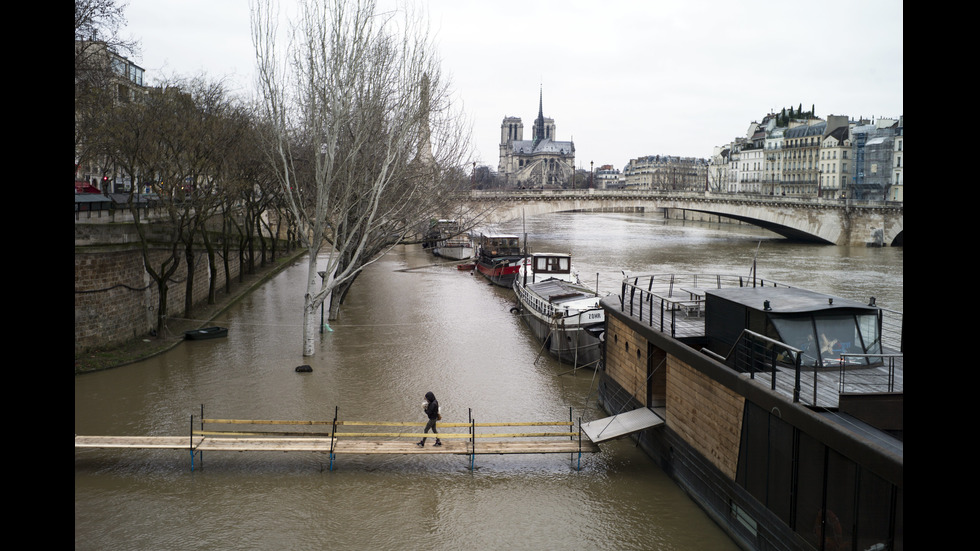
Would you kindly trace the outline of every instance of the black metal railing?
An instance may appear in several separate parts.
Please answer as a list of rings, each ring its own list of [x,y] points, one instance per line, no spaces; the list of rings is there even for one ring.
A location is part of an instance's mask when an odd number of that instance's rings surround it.
[[[839,383],[838,392],[843,393],[889,393],[904,390],[902,377],[903,359],[903,354],[842,354],[839,372]],[[845,367],[856,363],[871,364],[878,366],[878,369],[845,369]]]
[[[789,345],[749,330],[743,330],[730,350],[721,354],[704,348],[700,351],[755,380],[760,373],[770,389],[790,392],[794,401],[807,403],[812,406],[836,406],[836,395],[842,392],[893,392],[902,390],[903,312],[880,308],[879,328],[883,354],[847,354],[840,356],[840,370],[832,369],[837,364],[803,365],[803,351]],[[693,321],[704,313],[704,290],[711,288],[742,287],[791,287],[774,281],[748,277],[707,274],[653,274],[626,277],[622,283],[620,301],[623,312],[651,327],[676,338],[682,336],[682,328],[694,327]],[[835,396],[830,403],[824,403],[829,395]],[[698,328],[703,336],[703,323]]]
[[[679,326],[679,321],[692,315],[703,315],[704,307],[703,290],[733,287],[793,287],[783,283],[756,277],[714,274],[644,274],[625,277],[621,285],[620,301],[622,310],[632,317],[674,337]],[[879,307],[882,345],[885,353],[903,353],[903,312]]]
[[[732,287],[788,287],[790,286],[761,278],[714,274],[648,274],[627,277],[623,280],[620,297],[622,310],[632,317],[675,337],[683,319],[701,316],[704,311],[704,289],[716,289]]]
[[[803,351],[781,342],[749,330],[743,330],[726,357],[705,349],[701,350],[721,361],[737,372],[748,374],[750,379],[756,379],[756,374],[768,374],[770,390],[777,391],[777,381],[784,376],[790,380],[782,386],[792,388],[793,402],[800,402],[803,372],[802,365]],[[814,376],[814,403],[816,403],[816,376]]]

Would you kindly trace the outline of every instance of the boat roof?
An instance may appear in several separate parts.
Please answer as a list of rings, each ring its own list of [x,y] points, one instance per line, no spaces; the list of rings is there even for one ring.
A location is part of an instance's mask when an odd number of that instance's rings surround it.
[[[597,298],[595,294],[590,290],[584,287],[567,282],[559,279],[550,278],[545,280],[527,284],[527,289],[548,301],[554,303],[560,303],[587,298]]]
[[[530,253],[530,256],[535,257],[539,256],[562,257],[568,257],[572,256],[568,253],[560,253],[538,252]]]
[[[705,289],[705,294],[709,296],[715,296],[753,309],[764,310],[768,301],[769,313],[796,313],[842,309],[857,309],[874,310],[878,308],[857,301],[799,288],[785,287],[732,287],[719,289]]]
[[[519,236],[511,234],[501,234],[489,233],[485,233],[481,235],[486,238],[519,238]]]

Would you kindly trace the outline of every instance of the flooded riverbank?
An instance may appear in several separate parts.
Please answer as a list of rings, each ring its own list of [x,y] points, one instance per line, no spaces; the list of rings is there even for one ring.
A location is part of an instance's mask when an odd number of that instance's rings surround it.
[[[735,549],[733,542],[628,439],[603,444],[601,453],[583,457],[580,471],[568,456],[477,456],[472,472],[465,456],[341,456],[331,469],[324,453],[207,453],[202,467],[191,471],[188,452],[86,450],[75,453],[75,549],[167,549],[191,546],[198,549],[405,549],[589,548],[594,549]],[[596,408],[592,372],[575,373],[546,354],[511,310],[514,294],[412,247],[396,250],[368,269],[353,288],[341,315],[322,335],[316,357],[301,356],[301,314],[304,262],[295,263],[217,318],[230,329],[227,339],[183,343],[165,354],[125,367],[75,377],[75,433],[93,435],[182,435],[204,403],[206,415],[221,418],[332,419],[336,407],[345,419],[424,422],[418,407],[424,393],[432,390],[443,405],[444,421],[465,421],[470,410],[477,421],[567,420],[569,408],[586,421],[602,415]],[[599,272],[601,284],[615,291],[617,269],[634,272],[689,268],[712,271],[703,258],[724,256],[723,267],[743,268],[755,256],[788,272],[826,265],[823,283],[837,287],[848,269],[865,281],[896,276],[901,299],[901,250],[832,255],[823,247],[791,246],[752,232],[733,234],[712,226],[665,223],[649,216],[580,215],[543,216],[526,224],[536,250],[562,248],[573,255],[584,280]],[[295,373],[299,364],[310,364],[313,373]]]

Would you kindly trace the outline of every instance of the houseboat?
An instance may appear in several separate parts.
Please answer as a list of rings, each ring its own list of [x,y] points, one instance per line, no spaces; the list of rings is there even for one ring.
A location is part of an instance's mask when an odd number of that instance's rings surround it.
[[[505,287],[512,287],[524,258],[520,245],[519,237],[515,235],[490,233],[492,234],[481,234],[476,260],[476,269],[493,284]]]
[[[621,296],[610,295],[601,301],[607,328],[598,391],[599,405],[629,428],[610,436],[630,435],[741,547],[748,549],[820,549],[883,550],[904,549],[903,380],[901,313],[876,306],[874,299],[859,302],[747,278],[698,275],[643,275],[624,279]],[[604,420],[592,440],[602,441],[601,430],[614,424]]]
[[[456,260],[465,260],[473,258],[474,252],[473,240],[468,232],[464,231],[457,220],[438,220],[431,224],[422,247],[430,249],[434,256]]]
[[[576,367],[597,368],[600,358],[600,340],[604,327],[604,315],[598,292],[583,285],[571,267],[571,255],[562,253],[535,253],[528,256],[520,268],[513,285],[518,304],[519,315],[534,335],[553,356]]]

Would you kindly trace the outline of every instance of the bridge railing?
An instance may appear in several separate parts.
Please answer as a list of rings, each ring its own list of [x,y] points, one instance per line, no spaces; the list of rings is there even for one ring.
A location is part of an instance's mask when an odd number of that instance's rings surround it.
[[[776,204],[822,205],[826,206],[872,208],[903,208],[903,202],[879,200],[863,200],[815,197],[801,197],[745,193],[728,193],[704,191],[697,192],[642,189],[621,189],[605,190],[590,188],[582,189],[519,189],[497,190],[472,190],[467,193],[470,200],[510,201],[515,200],[570,199],[626,200],[631,199],[654,200],[709,200],[722,202],[731,201]]]

